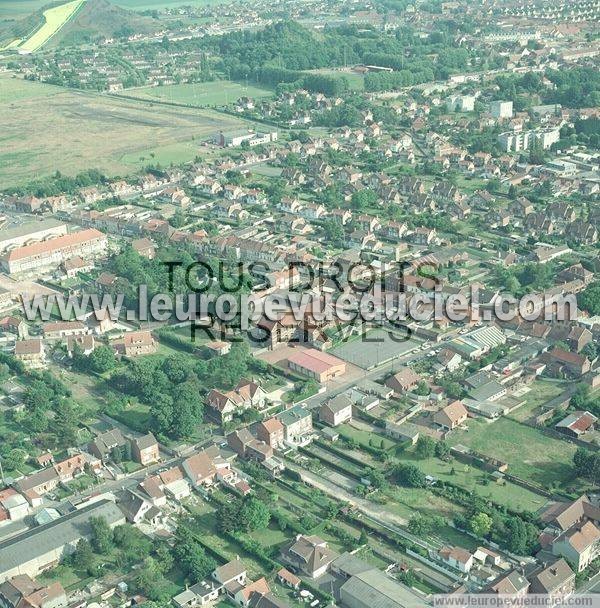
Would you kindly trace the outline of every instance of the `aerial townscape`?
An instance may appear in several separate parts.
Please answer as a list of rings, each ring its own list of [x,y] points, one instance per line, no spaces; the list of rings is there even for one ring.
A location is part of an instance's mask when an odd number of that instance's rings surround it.
[[[418,608],[493,596],[564,601],[600,596],[600,0],[0,0],[0,608],[330,608]]]

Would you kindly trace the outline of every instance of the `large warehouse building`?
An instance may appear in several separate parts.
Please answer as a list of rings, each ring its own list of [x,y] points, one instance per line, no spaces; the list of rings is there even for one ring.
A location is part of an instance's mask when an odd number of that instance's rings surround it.
[[[34,528],[0,543],[0,584],[17,575],[26,574],[34,578],[47,568],[57,565],[63,555],[74,550],[78,541],[83,538],[89,539],[91,535],[90,518],[95,517],[104,517],[108,524],[112,527],[125,523],[125,517],[123,513],[115,503],[109,500],[105,499],[70,513],[47,524]]]

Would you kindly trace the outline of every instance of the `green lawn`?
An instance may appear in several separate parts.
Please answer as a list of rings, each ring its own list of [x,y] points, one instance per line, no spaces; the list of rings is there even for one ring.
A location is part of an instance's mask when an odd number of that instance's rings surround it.
[[[144,87],[127,90],[126,94],[140,97],[168,102],[185,104],[199,107],[227,105],[234,102],[241,97],[251,97],[257,99],[273,96],[273,92],[267,89],[226,80],[212,82],[168,85],[153,87]]]
[[[24,100],[42,97],[48,97],[53,95],[62,89],[51,85],[42,83],[26,81],[22,79],[5,76],[0,76],[0,104],[6,104],[18,102]],[[0,133],[0,142],[4,141],[3,137]]]
[[[265,547],[272,547],[281,545],[292,538],[283,532],[276,525],[272,523],[268,528],[250,533],[249,536]]]
[[[223,538],[217,531],[217,525],[214,511],[199,517],[195,517],[193,529],[201,535],[204,542],[208,543],[218,551],[227,555],[230,559],[234,559],[238,555],[243,559],[249,570],[249,575],[253,578],[258,578],[264,575],[264,569],[260,563],[252,556],[245,551],[237,542]]]
[[[419,467],[423,472],[440,480],[458,485],[484,498],[488,498],[501,505],[505,505],[517,510],[536,511],[546,503],[546,499],[538,494],[512,483],[508,482],[503,486],[489,480],[489,474],[478,468],[453,459],[449,463],[434,457],[427,459],[414,461],[415,465]]]
[[[308,70],[306,71],[337,77],[343,77],[347,79],[351,90],[355,90],[360,91],[364,90],[364,75],[355,72],[331,69],[327,68],[321,68],[323,69]]]
[[[533,482],[547,486],[553,483],[564,483],[570,481],[572,474],[572,459],[577,447],[569,442],[545,435],[542,431],[507,418],[502,418],[490,424],[480,420],[468,420],[468,431],[460,431],[451,435],[450,440],[451,445],[462,444],[475,450],[508,463],[509,467],[508,472]]]
[[[342,424],[337,429],[342,437],[349,439],[354,439],[358,444],[367,445],[371,445],[378,448],[382,447],[387,450],[394,446],[394,442],[376,433],[361,430],[353,427],[347,424]]]
[[[140,432],[147,432],[150,421],[150,410],[149,406],[137,402],[131,404],[131,405],[117,414],[113,415],[113,417],[130,428]]]
[[[524,421],[530,418],[540,406],[561,394],[567,387],[566,383],[551,382],[543,380],[538,380],[530,385],[530,391],[520,397],[526,401],[525,404],[510,414],[509,417],[519,421]]]

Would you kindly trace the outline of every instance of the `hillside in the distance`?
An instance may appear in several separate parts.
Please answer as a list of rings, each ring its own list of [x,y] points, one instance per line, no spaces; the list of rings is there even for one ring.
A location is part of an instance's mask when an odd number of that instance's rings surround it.
[[[121,8],[113,4],[108,0],[88,0],[73,20],[65,25],[54,44],[75,44],[95,40],[99,38],[107,38],[123,36],[133,33],[148,32],[156,27],[152,20],[141,16],[133,12]]]
[[[95,41],[102,38],[123,37],[137,32],[145,33],[153,30],[156,26],[153,20],[119,7],[108,0],[87,0],[76,13],[43,48],[85,43]],[[65,2],[55,1],[49,3],[24,19],[10,23],[6,23],[0,32],[0,41],[8,42],[15,38],[25,38],[32,33],[44,23],[44,11]]]

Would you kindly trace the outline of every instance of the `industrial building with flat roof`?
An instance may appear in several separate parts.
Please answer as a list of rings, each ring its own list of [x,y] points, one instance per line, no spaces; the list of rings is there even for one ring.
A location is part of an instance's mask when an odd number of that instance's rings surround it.
[[[67,227],[65,223],[51,218],[39,220],[23,223],[19,225],[8,228],[3,228],[0,235],[0,251],[5,251],[14,248],[55,237],[67,234]]]
[[[110,500],[106,499],[91,504],[44,525],[31,529],[0,543],[0,583],[18,575],[24,574],[35,577],[48,568],[59,563],[62,556],[74,550],[78,541],[83,538],[89,539],[91,535],[90,518],[95,517],[103,517],[111,527],[125,523],[125,516],[118,506]]]

